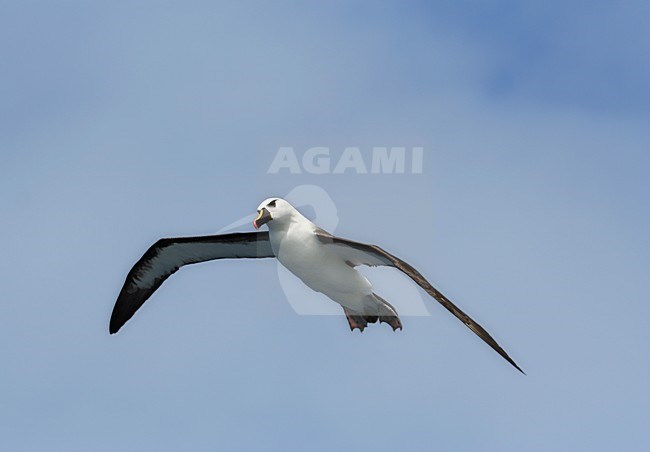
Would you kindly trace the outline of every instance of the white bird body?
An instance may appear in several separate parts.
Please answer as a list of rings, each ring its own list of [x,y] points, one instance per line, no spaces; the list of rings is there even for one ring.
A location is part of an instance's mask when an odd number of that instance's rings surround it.
[[[376,314],[377,308],[373,309],[372,288],[371,284],[358,270],[347,264],[344,260],[333,248],[323,244],[318,238],[316,234],[320,229],[296,210],[292,208],[287,221],[268,223],[271,246],[279,262],[305,284],[313,290],[324,294],[337,303],[354,311],[361,313]]]

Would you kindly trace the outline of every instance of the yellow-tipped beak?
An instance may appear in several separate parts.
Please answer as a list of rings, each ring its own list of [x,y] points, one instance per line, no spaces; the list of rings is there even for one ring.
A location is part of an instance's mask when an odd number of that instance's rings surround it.
[[[259,229],[262,225],[272,220],[271,214],[269,212],[266,208],[262,208],[259,212],[259,214],[255,220],[253,221],[253,225],[255,229]]]

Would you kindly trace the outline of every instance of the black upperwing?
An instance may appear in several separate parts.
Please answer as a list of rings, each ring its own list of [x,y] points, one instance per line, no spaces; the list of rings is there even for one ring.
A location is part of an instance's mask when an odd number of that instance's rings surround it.
[[[522,370],[499,345],[484,328],[467,315],[444,295],[430,284],[418,271],[409,264],[377,246],[353,241],[331,235],[324,231],[317,231],[316,235],[322,243],[329,244],[336,247],[340,256],[353,266],[361,265],[374,266],[389,266],[397,268],[408,276],[450,312],[461,321],[501,356],[518,370],[525,374]]]
[[[268,258],[275,257],[270,244],[268,232],[252,232],[194,237],[172,238],[161,239],[151,246],[129,272],[118,297],[111,316],[109,328],[110,335],[116,333],[160,286],[171,275],[185,265],[226,258]]]

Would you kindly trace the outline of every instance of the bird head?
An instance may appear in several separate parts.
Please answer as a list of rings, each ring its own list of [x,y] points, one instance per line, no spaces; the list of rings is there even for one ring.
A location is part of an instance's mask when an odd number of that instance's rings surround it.
[[[259,205],[257,209],[258,215],[253,222],[254,227],[258,229],[263,225],[272,221],[276,223],[284,223],[290,220],[296,211],[288,202],[281,198],[268,198]]]

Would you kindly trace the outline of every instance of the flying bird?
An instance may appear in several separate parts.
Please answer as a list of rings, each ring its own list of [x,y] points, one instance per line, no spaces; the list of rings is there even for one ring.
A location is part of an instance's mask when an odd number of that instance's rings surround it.
[[[257,209],[258,215],[252,223],[256,230],[266,224],[268,232],[264,231],[162,239],[151,246],[129,272],[112,311],[109,327],[110,334],[116,333],[160,286],[166,279],[185,265],[226,258],[275,258],[285,267],[314,291],[323,293],[342,307],[352,332],[358,328],[362,333],[369,323],[387,323],[393,330],[402,329],[402,323],[394,307],[373,291],[372,284],[355,268],[361,265],[394,267],[403,272],[519,371],[524,372],[498,344],[485,329],[472,319],[435,288],[414,268],[406,262],[377,246],[353,241],[335,236],[318,227],[305,217],[286,200],[279,198],[268,198]]]

